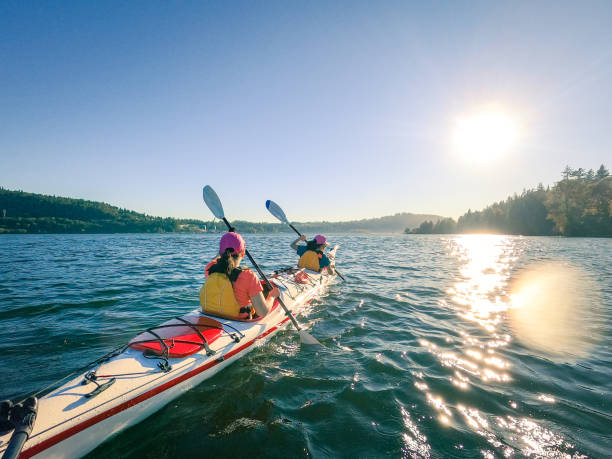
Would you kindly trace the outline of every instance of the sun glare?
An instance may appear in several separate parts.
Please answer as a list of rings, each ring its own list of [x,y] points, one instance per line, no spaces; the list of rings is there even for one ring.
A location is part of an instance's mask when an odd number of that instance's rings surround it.
[[[574,267],[557,263],[546,263],[530,266],[516,276],[511,289],[512,308],[509,315],[511,327],[515,330],[517,338],[527,345],[548,353],[549,357],[560,358],[567,361],[585,358],[600,340],[601,319],[602,313],[600,309],[601,299],[597,283],[583,271]]]
[[[504,112],[495,110],[485,110],[456,120],[453,135],[453,143],[459,155],[466,160],[477,163],[485,163],[496,159],[509,152],[516,142],[518,130],[515,120]]]

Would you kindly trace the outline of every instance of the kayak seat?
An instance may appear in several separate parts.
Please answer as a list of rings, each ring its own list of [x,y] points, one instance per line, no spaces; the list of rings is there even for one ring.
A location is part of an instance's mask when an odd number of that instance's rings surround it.
[[[157,327],[152,328],[134,338],[129,344],[130,348],[159,356],[164,355],[166,346],[168,350],[167,358],[182,358],[194,354],[205,347],[202,336],[208,345],[215,341],[223,332],[222,323],[208,317],[191,315],[169,321]]]

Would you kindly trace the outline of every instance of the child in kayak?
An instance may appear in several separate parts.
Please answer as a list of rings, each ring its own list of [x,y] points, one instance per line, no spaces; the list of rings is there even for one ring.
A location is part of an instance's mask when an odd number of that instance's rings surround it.
[[[224,234],[220,241],[219,255],[206,265],[205,272],[206,280],[200,292],[200,301],[203,312],[237,320],[246,320],[267,315],[273,304],[275,297],[279,296],[279,291],[276,287],[264,298],[263,289],[258,277],[249,269],[240,267],[241,262],[245,254],[246,247],[244,239],[238,233],[229,232]]]
[[[326,238],[322,235],[317,235],[311,240],[307,242],[306,240],[306,236],[302,235],[291,244],[291,248],[295,250],[300,257],[298,264],[298,267],[308,269],[313,271],[320,272],[326,268],[331,275],[333,272],[333,267],[329,258],[324,253],[325,248],[327,245]],[[304,241],[308,243],[305,245],[298,245],[299,241]]]

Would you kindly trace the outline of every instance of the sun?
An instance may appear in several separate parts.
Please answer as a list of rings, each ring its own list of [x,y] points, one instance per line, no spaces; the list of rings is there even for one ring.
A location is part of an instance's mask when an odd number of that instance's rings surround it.
[[[490,162],[508,153],[516,143],[518,132],[517,122],[509,115],[501,110],[483,110],[470,115],[458,118],[455,122],[453,136],[453,144],[458,154],[465,160],[476,163],[485,163]]]

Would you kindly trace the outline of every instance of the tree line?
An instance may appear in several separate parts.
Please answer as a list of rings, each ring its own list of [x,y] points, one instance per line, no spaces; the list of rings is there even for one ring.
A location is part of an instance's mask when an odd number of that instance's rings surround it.
[[[519,195],[515,194],[504,201],[497,202],[480,211],[469,210],[456,221],[450,218],[441,219],[437,221],[429,220],[412,229],[406,229],[405,233],[422,234],[441,234],[487,232],[522,235],[604,236],[612,237],[612,176],[602,164],[597,171],[580,168],[574,169],[568,166],[562,171],[562,179],[546,189],[541,183],[535,189],[525,190]]]
[[[183,220],[170,218],[154,217],[117,207],[104,203],[79,199],[75,199],[8,190],[0,187],[0,233],[153,233],[182,231],[186,228],[195,229],[203,228],[206,223],[195,220]]]
[[[52,196],[9,190],[0,187],[0,233],[161,233],[182,232],[189,233],[226,231],[225,225],[221,222],[213,220],[209,221],[155,217],[121,208],[100,202]],[[439,219],[439,216],[404,213],[399,213],[392,216],[345,222],[310,222],[297,224],[302,232],[311,236],[317,233],[342,232],[400,232],[408,226],[414,226],[427,219]],[[293,232],[287,225],[280,223],[258,223],[239,220],[232,222],[237,231],[244,233],[268,233]]]

